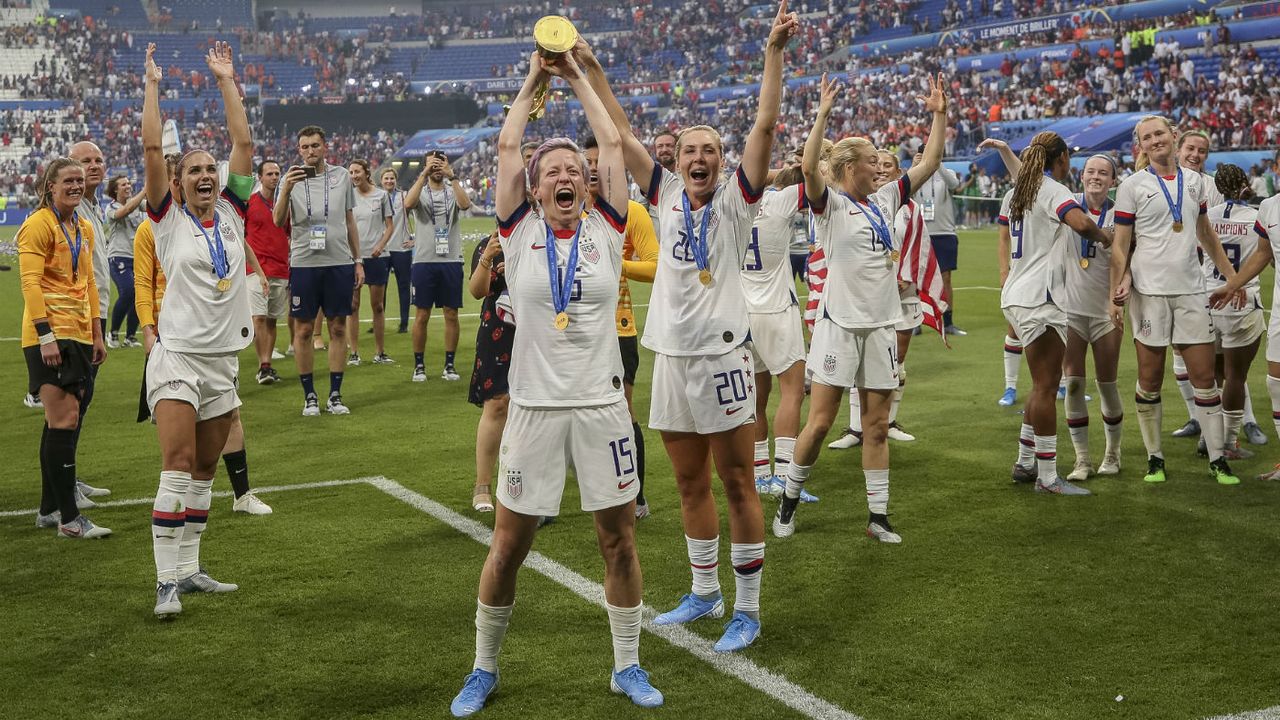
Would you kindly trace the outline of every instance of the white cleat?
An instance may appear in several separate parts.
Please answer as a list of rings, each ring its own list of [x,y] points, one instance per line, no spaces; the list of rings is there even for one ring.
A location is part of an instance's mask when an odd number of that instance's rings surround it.
[[[112,493],[109,489],[93,487],[77,478],[77,487],[80,493],[87,497],[103,497],[108,496]]]
[[[97,503],[90,499],[77,487],[75,491],[75,500],[78,511],[79,510],[91,509],[97,507]]]
[[[1108,475],[1118,475],[1121,469],[1121,460],[1119,454],[1105,453],[1102,463],[1097,469],[1097,475],[1103,476]]]
[[[427,378],[424,366],[416,366],[413,372],[412,382],[419,383],[426,382]]]
[[[317,398],[313,396],[308,396],[305,401],[304,407],[302,410],[302,416],[307,417],[316,417],[320,415],[320,410]]]
[[[912,442],[916,440],[916,437],[903,429],[896,421],[889,424],[887,435],[888,439],[900,442]]]
[[[337,415],[346,415],[350,414],[349,408],[343,403],[340,395],[331,395],[327,402],[326,409],[330,414]]]
[[[1089,478],[1093,471],[1088,459],[1081,458],[1076,460],[1073,470],[1065,478],[1070,481],[1082,481]]]
[[[862,432],[855,431],[850,428],[846,428],[840,437],[828,444],[828,448],[833,449],[848,449],[860,445],[862,441]]]
[[[24,396],[23,402],[25,407],[29,408],[38,409],[43,408],[43,404],[39,397],[29,393]]]
[[[273,509],[250,491],[238,498],[233,503],[233,512],[240,512],[252,515],[268,515],[273,513]]]
[[[49,529],[56,528],[60,525],[61,516],[59,510],[55,510],[51,513],[46,515],[38,512],[36,518],[36,527],[40,529]]]
[[[220,582],[214,579],[202,569],[192,575],[177,582],[177,589],[179,594],[203,593],[225,593],[234,592],[240,588],[237,584]]]
[[[80,515],[69,523],[58,525],[58,532],[61,537],[72,539],[97,539],[109,536],[113,533],[109,528],[97,526],[84,515]]]
[[[287,356],[282,353],[277,349],[273,348],[271,355],[271,359],[275,360],[279,360],[283,359]]]
[[[181,613],[182,607],[179,597],[177,582],[157,583],[156,594],[156,602],[154,613],[159,620],[170,619]]]
[[[866,535],[871,538],[883,543],[892,544],[900,544],[902,540],[901,536],[892,530],[888,524],[887,520],[874,520],[868,523],[866,530]]]
[[[441,379],[448,381],[456,381],[460,380],[460,376],[456,371],[453,365],[447,365],[442,372]]]

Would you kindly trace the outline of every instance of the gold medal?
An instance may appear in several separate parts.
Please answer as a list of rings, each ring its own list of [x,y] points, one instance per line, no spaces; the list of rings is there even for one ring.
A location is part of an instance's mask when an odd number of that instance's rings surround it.
[[[554,325],[557,330],[564,331],[568,326],[571,321],[567,312],[561,311],[555,316]]]
[[[1172,226],[1173,232],[1182,232],[1184,227],[1182,221],[1174,221]]]
[[[1079,266],[1083,269],[1087,269],[1090,263],[1088,258],[1081,258],[1079,261]]]
[[[700,271],[698,277],[701,284],[707,287],[711,286],[712,282],[712,273],[708,270],[705,269]]]
[[[901,255],[900,251],[895,249],[890,254],[892,262],[897,263],[901,261]]]
[[[217,283],[217,289],[220,293],[224,293],[228,291],[231,287],[231,282],[230,278],[224,278],[219,279]]]

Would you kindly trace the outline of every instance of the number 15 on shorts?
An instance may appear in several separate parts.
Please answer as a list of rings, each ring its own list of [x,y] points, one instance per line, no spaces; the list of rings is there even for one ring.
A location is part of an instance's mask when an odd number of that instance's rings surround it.
[[[616,477],[622,478],[634,475],[636,470],[635,458],[632,438],[628,436],[609,442],[612,453]]]

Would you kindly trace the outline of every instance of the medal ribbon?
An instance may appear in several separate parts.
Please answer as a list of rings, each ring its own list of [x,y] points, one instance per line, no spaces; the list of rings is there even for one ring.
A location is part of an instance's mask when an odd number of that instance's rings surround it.
[[[218,213],[214,212],[214,231],[212,240],[199,219],[184,205],[183,210],[199,230],[206,241],[210,254],[214,272],[220,280],[226,278],[230,272],[229,262],[220,231],[220,225]]]
[[[862,210],[864,215],[871,226],[874,234],[878,237],[884,246],[890,251],[894,249],[892,236],[886,221],[877,205],[870,200],[864,205],[850,196],[845,195]]]
[[[323,184],[324,219],[327,221],[329,213],[329,184],[327,178],[330,170],[327,165],[325,171],[322,176]],[[312,208],[309,181],[304,180],[304,187],[307,212],[307,222],[310,223],[312,216]]]
[[[553,230],[549,224],[545,224],[546,232],[546,248],[552,300],[554,312],[558,314],[566,311],[571,297],[576,274],[576,267],[579,255],[579,239],[584,222],[580,222],[573,236],[565,270],[562,277],[559,272],[556,243],[557,239]]]
[[[78,221],[78,215],[74,210],[71,215],[71,220],[76,229],[75,236],[75,241],[73,245],[70,235],[57,212],[55,210],[55,215],[59,221],[59,226],[66,241],[71,255],[73,276],[78,275],[78,262],[83,245],[82,233]]]
[[[700,271],[709,269],[709,253],[707,241],[707,235],[711,210],[710,204],[704,207],[703,214],[700,224],[700,234],[695,236],[693,229],[692,213],[687,192],[682,192],[682,207],[684,222],[691,249],[696,265]]]
[[[1176,204],[1171,195],[1163,180],[1153,167],[1148,166],[1147,170],[1156,178],[1165,198],[1175,223],[1182,223],[1183,217],[1182,210],[1183,192],[1184,184],[1182,171],[1180,167],[1177,168],[1177,199]]]
[[[1105,227],[1107,213],[1111,206],[1110,199],[1104,199],[1096,225],[1100,228]],[[1080,235],[1081,259],[1087,259],[1088,255],[1088,250],[1091,243],[1086,237]],[[1086,212],[1090,209],[1084,193],[1081,193],[1079,200],[1081,205],[1085,208]]]

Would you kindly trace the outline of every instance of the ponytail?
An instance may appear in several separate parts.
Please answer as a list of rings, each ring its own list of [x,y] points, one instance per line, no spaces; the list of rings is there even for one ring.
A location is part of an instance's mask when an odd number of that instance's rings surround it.
[[[1029,146],[1023,150],[1020,159],[1022,164],[1015,182],[1014,194],[1011,199],[1010,215],[1013,220],[1021,220],[1033,204],[1038,194],[1046,169],[1064,153],[1070,152],[1064,140],[1054,132],[1046,131],[1036,135]]]
[[[81,162],[67,157],[59,157],[50,161],[40,179],[38,187],[39,191],[39,201],[36,210],[47,208],[53,211],[55,215],[59,215],[53,204],[51,184],[56,180],[60,172],[65,168],[69,167],[82,168]]]
[[[1252,193],[1248,179],[1243,169],[1234,164],[1224,163],[1217,166],[1214,178],[1215,185],[1227,201],[1239,201],[1246,200]]]

